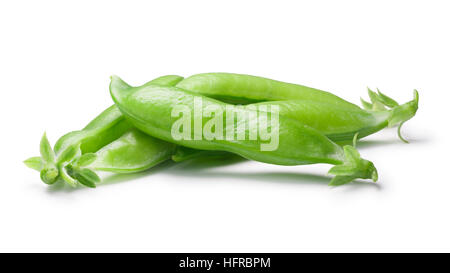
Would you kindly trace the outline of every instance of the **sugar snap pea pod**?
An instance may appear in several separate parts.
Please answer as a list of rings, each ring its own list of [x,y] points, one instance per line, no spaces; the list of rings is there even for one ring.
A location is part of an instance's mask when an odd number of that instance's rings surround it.
[[[98,176],[90,169],[95,169],[95,164],[99,165],[98,170],[106,169],[117,172],[131,172],[140,170],[158,163],[165,154],[173,150],[172,145],[160,145],[160,149],[156,149],[146,155],[151,158],[145,158],[136,150],[146,151],[157,146],[161,142],[147,136],[145,140],[124,117],[114,104],[104,111],[87,125],[84,129],[68,133],[60,138],[52,149],[44,133],[41,142],[41,157],[33,157],[23,161],[27,166],[40,172],[43,183],[52,184],[61,179],[75,187],[78,181],[85,186],[94,187],[99,180]],[[183,78],[175,75],[169,75],[155,79],[143,85],[159,84],[164,85],[174,85]],[[123,160],[118,160],[114,155],[121,147],[125,147],[127,142],[135,145],[132,150],[128,145],[128,154],[124,154]],[[98,155],[92,154],[110,143],[108,153],[104,149]],[[136,151],[135,158],[129,155],[132,151]],[[97,159],[89,162],[86,158]],[[130,159],[127,165],[126,159]]]
[[[335,165],[328,173],[336,175],[329,184],[334,185],[339,185],[347,183],[359,178],[377,180],[377,172],[372,162],[362,159],[354,147],[350,146],[341,147],[314,129],[290,118],[279,116],[279,123],[275,124],[259,121],[260,112],[228,104],[175,87],[167,87],[154,85],[132,88],[128,88],[120,78],[114,76],[111,78],[110,93],[115,103],[121,111],[134,126],[151,136],[176,144],[195,149],[231,152],[251,160],[280,165],[300,165],[320,163],[326,163]],[[199,137],[195,129],[186,134],[188,138],[181,138],[174,136],[173,125],[181,120],[172,116],[174,110],[180,109],[180,105],[185,107],[186,121],[186,127],[199,122],[201,129],[211,125],[211,121],[216,122],[221,120],[224,125],[224,116],[218,118],[205,116],[201,113],[208,112],[211,108],[231,111],[237,115],[248,116],[248,127],[243,128],[238,120],[234,119],[231,127],[227,127],[222,131],[235,135],[252,135],[250,128],[256,125],[264,131],[271,131],[278,132],[279,143],[275,149],[262,149],[262,138],[256,140],[216,137],[206,139],[203,135]],[[197,105],[195,101],[201,101],[201,106]]]
[[[341,105],[343,107],[347,107],[351,109],[360,109],[357,105],[351,103],[331,93],[317,89],[301,85],[283,82],[261,77],[241,74],[225,73],[204,73],[190,76],[177,83],[177,87],[230,103],[239,103],[244,104],[267,101],[294,100],[308,100],[324,102]]]
[[[390,109],[384,108],[377,110],[349,109],[338,104],[333,104],[322,102],[306,100],[299,100],[281,101],[277,102],[279,109],[279,114],[299,121],[317,130],[333,141],[338,142],[347,142],[353,139],[355,135],[359,139],[374,133],[388,126],[392,126],[398,123],[403,123],[414,116],[418,108],[418,93],[415,89],[414,94],[414,99],[402,105],[396,104],[392,105]],[[179,146],[171,159],[177,162],[203,156],[210,156],[213,152],[193,149]],[[263,102],[254,104],[254,106],[265,105],[269,105],[274,102]],[[405,141],[401,135],[399,129],[398,134],[400,139]]]
[[[364,108],[371,112],[364,111],[359,107],[332,94],[324,91],[300,85],[282,82],[255,76],[227,73],[205,73],[191,76],[179,82],[176,86],[206,96],[233,103],[251,103],[263,101],[305,100],[309,102],[292,102],[293,107],[289,107],[290,103],[286,103],[286,107],[282,107],[280,114],[287,113],[290,117],[298,119],[302,122],[322,132],[335,141],[344,141],[351,140],[355,134],[359,132],[359,139],[386,127],[386,118],[388,118],[388,125],[393,126],[399,123],[402,124],[415,115],[418,107],[418,94],[415,89],[414,100],[404,105],[399,105],[395,100],[380,92],[376,93],[368,88],[369,95],[372,103],[361,100]],[[324,112],[313,111],[305,115],[306,107],[312,110],[322,108]],[[399,139],[404,140],[400,133],[401,125],[398,130]],[[300,108],[295,104],[304,104]],[[332,119],[335,123],[327,122]],[[333,117],[333,110],[337,114]]]
[[[332,104],[323,102],[304,100],[294,100],[277,102],[280,111],[279,114],[299,121],[317,130],[335,142],[346,141],[350,141],[356,134],[359,139],[374,133],[388,126],[392,126],[398,123],[403,123],[410,119],[416,114],[418,107],[418,93],[415,89],[413,100],[401,105],[397,104],[390,109],[385,108],[375,111],[369,111],[361,109],[348,109],[338,104]],[[254,106],[266,105],[270,105],[272,102],[255,103]],[[399,139],[403,139],[399,132]]]
[[[281,98],[282,93],[287,96],[283,98],[302,98],[302,100],[288,100],[280,102],[280,114],[296,119],[305,124],[316,129],[334,141],[344,142],[349,141],[357,134],[359,139],[397,123],[406,121],[415,115],[418,107],[418,98],[416,90],[414,100],[400,106],[396,101],[381,93],[375,94],[369,88],[369,93],[372,103],[368,108],[368,103],[363,102],[369,111],[364,110],[352,104],[347,103],[326,92],[314,90],[310,88],[285,83],[252,76],[226,73],[208,73],[191,76],[179,82],[177,86],[208,96],[235,102],[250,102],[247,97],[258,98],[262,100],[272,100],[276,98]],[[186,148],[181,146],[177,150],[172,159],[177,162],[201,156],[209,156],[211,152]],[[399,131],[399,139],[404,140]],[[272,89],[280,92],[267,91]],[[292,91],[299,89],[298,93]],[[384,105],[390,108],[389,111]]]
[[[95,160],[88,166],[95,170],[106,171],[120,173],[132,173],[146,170],[170,158],[174,152],[176,146],[174,144],[160,140],[143,133],[136,129],[132,129],[118,139],[103,147],[95,153]]]

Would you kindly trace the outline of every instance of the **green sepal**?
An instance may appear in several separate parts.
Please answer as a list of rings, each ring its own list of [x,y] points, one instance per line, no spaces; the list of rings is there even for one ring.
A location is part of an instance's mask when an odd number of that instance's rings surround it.
[[[390,111],[390,116],[388,120],[388,126],[392,127],[400,124],[397,131],[398,136],[403,142],[408,143],[408,142],[401,134],[401,128],[404,123],[408,120],[415,116],[418,109],[419,98],[419,94],[417,90],[414,90],[414,96],[413,100],[401,105],[398,102],[384,94],[377,89],[378,93],[376,93],[368,88],[368,93],[370,98],[373,103],[372,104],[366,101],[361,98],[361,102],[364,109],[372,111]],[[383,106],[386,106],[391,109],[388,110]]]
[[[356,178],[352,176],[335,176],[328,185],[331,186],[337,186],[346,184],[351,182]]]
[[[43,165],[40,173],[40,177],[43,182],[47,184],[53,184],[58,181],[59,176],[59,172],[55,162],[55,154],[48,140],[45,131],[40,142],[40,149],[42,165]]]
[[[402,123],[414,117],[418,109],[419,98],[419,94],[417,90],[413,90],[413,100],[410,101],[406,103],[393,108],[391,111],[391,116],[389,120],[389,126],[391,127],[397,124]]]
[[[367,88],[368,90],[369,97],[372,103],[372,110],[377,111],[386,110],[386,108],[384,104],[380,99],[378,94],[373,91],[369,88]]]
[[[376,102],[377,100],[377,94],[372,90],[368,87],[367,88],[369,96],[370,99],[372,103]]]
[[[75,173],[75,178],[82,184],[88,187],[94,188],[96,187],[96,183],[100,182],[100,179],[96,173],[89,169],[82,169]]]
[[[73,145],[67,148],[58,156],[57,161],[58,166],[59,164],[67,162],[67,163],[72,161],[77,155],[77,154],[81,154],[80,145],[81,144],[76,145]]]
[[[358,178],[365,179],[372,179],[375,183],[378,179],[378,174],[376,169],[372,162],[361,158],[359,153],[353,146],[347,145],[342,148],[344,149],[345,161],[343,164],[335,166],[330,169],[328,173],[336,176],[330,181],[329,185],[333,186],[346,184]]]
[[[372,110],[373,109],[373,105],[370,103],[366,101],[362,98],[360,98],[361,103],[364,109],[368,110]]]
[[[77,181],[85,186],[89,187],[94,188],[96,187],[96,183],[100,182],[100,178],[99,177],[95,172],[91,170],[86,168],[84,169],[73,168],[73,167],[69,165],[67,166],[68,170],[68,174],[69,173],[71,177],[75,178]]]
[[[76,166],[81,167],[85,167],[91,164],[97,159],[97,155],[94,153],[87,153],[83,155],[75,162],[75,164]]]
[[[382,103],[390,108],[392,108],[400,105],[399,104],[399,103],[393,99],[384,94],[377,88],[378,96],[378,98]]]
[[[40,144],[40,149],[41,157],[43,162],[48,163],[54,164],[55,162],[55,154],[47,138],[46,134],[45,132],[41,139]]]
[[[41,157],[32,157],[23,161],[24,164],[28,167],[35,170],[40,172],[41,171],[43,167],[43,163],[42,162]]]
[[[361,159],[361,157],[359,153],[354,147],[348,145],[343,148],[345,156],[349,163],[356,165],[356,164],[360,163]]]
[[[329,174],[338,175],[347,175],[352,172],[354,171],[354,165],[347,165],[343,164],[345,165],[338,165],[333,167],[329,170]]]

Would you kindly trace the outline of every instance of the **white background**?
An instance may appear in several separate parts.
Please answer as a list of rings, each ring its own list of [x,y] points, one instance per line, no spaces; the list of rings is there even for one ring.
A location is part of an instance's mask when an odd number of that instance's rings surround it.
[[[236,251],[247,252],[450,251],[450,182],[448,177],[450,73],[449,1],[165,1],[2,1],[0,5],[0,110],[1,124],[0,251],[80,251],[221,252]],[[395,128],[369,137],[359,144],[361,154],[376,164],[381,179],[376,183],[354,183],[336,188],[328,187],[327,165],[283,167],[253,162],[189,162],[179,165],[168,163],[140,175],[107,177],[96,189],[83,188],[49,187],[40,181],[38,173],[25,167],[21,160],[37,155],[40,137],[46,130],[52,144],[64,133],[81,128],[112,102],[108,93],[109,75],[116,74],[135,86],[165,74],[189,75],[203,72],[228,72],[252,74],[329,90],[357,104],[360,96],[366,97],[366,87],[378,88],[402,102],[410,101],[414,87],[420,91],[420,108],[416,117],[405,125],[403,131],[410,144],[403,144],[396,136]]]

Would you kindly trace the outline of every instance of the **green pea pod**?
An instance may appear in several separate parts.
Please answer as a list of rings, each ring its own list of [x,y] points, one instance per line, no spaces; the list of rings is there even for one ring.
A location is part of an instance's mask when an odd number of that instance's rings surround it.
[[[281,105],[280,114],[296,119],[320,131],[334,141],[350,141],[356,133],[361,138],[376,132],[386,127],[404,123],[415,115],[418,107],[418,94],[416,90],[412,101],[400,106],[395,100],[380,92],[376,93],[368,89],[369,96],[372,103],[361,100],[364,107],[367,111],[328,92],[300,85],[282,82],[256,76],[227,73],[205,73],[191,76],[179,82],[176,86],[202,95],[233,103],[241,103],[245,104],[257,102],[272,101],[287,101]],[[399,138],[404,141],[398,128]]]
[[[316,130],[293,119],[279,115],[278,125],[263,123],[257,118],[249,118],[249,126],[242,127],[236,119],[232,120],[232,129],[226,127],[224,132],[231,132],[233,136],[240,135],[248,136],[252,134],[251,128],[256,125],[263,131],[277,130],[279,142],[275,149],[262,149],[262,139],[250,140],[246,138],[240,140],[215,137],[207,139],[203,136],[199,136],[195,129],[188,134],[186,138],[175,137],[173,133],[173,126],[181,120],[172,117],[173,111],[181,106],[185,107],[186,112],[193,113],[187,117],[186,126],[200,122],[199,127],[211,126],[211,122],[215,124],[220,118],[204,116],[200,114],[212,108],[219,109],[226,109],[238,115],[260,117],[260,110],[251,111],[241,107],[228,104],[175,87],[167,87],[154,85],[130,88],[119,78],[114,75],[111,79],[110,92],[115,103],[121,111],[134,126],[151,136],[176,144],[195,149],[217,151],[224,151],[234,153],[251,160],[280,165],[299,165],[319,163],[327,163],[343,167],[341,168],[332,168],[329,173],[337,175],[329,184],[336,185],[347,183],[358,178],[377,180],[377,172],[372,162],[360,158],[358,152],[351,146],[342,147],[333,142]],[[201,106],[194,107],[196,101],[202,101]]]
[[[96,183],[100,181],[97,175],[92,174],[92,170],[99,171],[106,171],[118,173],[132,173],[146,170],[170,158],[174,152],[175,148],[174,144],[157,139],[147,135],[133,128],[124,134],[119,138],[103,147],[95,153],[86,153],[71,161],[64,161],[59,169],[61,178],[71,185],[76,187],[77,181],[86,186],[94,188]],[[27,161],[31,168],[37,167],[41,164],[41,160],[38,156]]]
[[[360,109],[357,105],[351,103],[331,93],[317,89],[301,85],[283,82],[261,77],[241,74],[227,73],[204,73],[193,75],[184,79],[177,84],[177,87],[226,102],[233,103],[245,104],[268,101],[295,100],[306,100],[324,102],[339,105],[351,109]]]
[[[120,173],[130,173],[142,171],[154,166],[166,160],[170,159],[175,149],[175,145],[149,136],[135,129],[133,129],[126,133],[118,139],[105,146],[95,153],[96,157],[95,161],[89,165],[92,169]]]
[[[374,133],[388,126],[392,126],[398,123],[403,123],[410,119],[416,114],[418,107],[418,93],[415,89],[414,94],[414,99],[402,105],[397,104],[390,109],[384,109],[376,111],[368,111],[361,109],[347,109],[339,104],[335,104],[315,101],[301,100],[281,101],[277,103],[280,110],[279,114],[299,121],[317,130],[335,142],[350,141],[356,134],[359,139]],[[255,106],[266,105],[272,104],[273,102],[256,103]],[[399,135],[400,139],[403,139],[400,134]]]
[[[252,76],[221,73],[198,74],[180,82],[182,78],[177,76],[166,76],[158,78],[144,85],[154,84],[169,85],[190,83],[197,93],[215,96],[214,92],[224,87],[231,91],[227,95],[215,97],[237,102],[263,101],[275,97],[269,92],[271,87],[280,89],[282,93],[292,97],[305,98],[314,93],[323,95],[314,96],[314,100],[300,100],[279,102],[280,107],[280,114],[298,120],[316,129],[325,134],[334,141],[348,141],[356,135],[360,138],[384,128],[388,124],[402,123],[414,115],[417,110],[417,91],[414,101],[401,106],[395,101],[378,91],[378,95],[369,89],[369,93],[372,103],[368,103],[362,100],[364,107],[370,111],[365,111],[354,105],[346,102],[329,93],[318,90],[320,92],[310,91],[315,89],[275,81]],[[134,172],[147,169],[162,160],[158,155],[164,157],[173,152],[173,146],[164,153],[164,149],[156,149],[155,153],[149,152],[145,158],[136,157],[136,153],[130,153],[128,157],[122,152],[113,152],[127,146],[131,152],[135,148],[151,144],[153,138],[149,137],[149,141],[135,141],[146,139],[136,137],[134,142],[127,142],[125,135],[129,138],[134,137],[132,128],[115,106],[112,106],[87,125],[82,131],[71,132],[60,139],[54,147],[58,155],[58,166],[43,163],[39,157],[29,159],[24,162],[27,166],[36,170],[41,170],[41,177],[48,185],[56,182],[59,173],[66,182],[72,185],[76,185],[65,169],[69,163],[66,157],[74,152],[67,152],[74,149],[73,143],[80,143],[81,152],[87,156],[92,155],[92,162],[76,162],[93,169],[120,172]],[[202,156],[227,156],[226,152],[200,150],[179,146],[171,158],[175,161],[181,161]],[[259,89],[263,92],[251,85],[244,94],[250,92],[253,97],[263,96],[258,99],[247,99],[238,91],[252,81],[267,86]],[[234,77],[233,88],[227,87],[221,80]],[[101,157],[91,152],[102,149]],[[205,88],[213,82],[220,87]],[[131,87],[123,82],[123,88]],[[201,78],[210,80],[201,83]],[[124,155],[121,161],[119,154]],[[114,140],[123,133],[126,134]],[[399,126],[399,135],[402,139]],[[333,119],[333,123],[328,122]]]
[[[373,110],[372,103],[369,110],[365,110],[358,108],[349,109],[341,104],[337,104],[317,101],[305,100],[299,100],[281,101],[277,102],[280,111],[280,115],[294,119],[317,130],[333,141],[346,143],[354,138],[355,134],[359,140],[388,126],[392,126],[398,123],[402,124],[414,116],[418,108],[418,93],[415,89],[414,94],[414,99],[404,104],[400,105],[396,102],[383,94],[383,95],[390,105],[390,109],[385,108],[378,110]],[[180,146],[172,157],[172,160],[179,162],[202,156],[212,156],[214,152],[192,149]],[[251,104],[255,106],[265,105],[270,106],[273,102],[263,102],[261,103]],[[401,140],[407,142],[401,135],[401,125],[398,129],[398,135]],[[379,97],[372,95],[372,98]]]
[[[134,128],[124,117],[115,105],[113,105],[104,111],[87,125],[84,129],[68,133],[60,138],[52,149],[45,135],[45,133],[41,141],[41,157],[33,157],[24,161],[27,166],[41,172],[41,179],[48,184],[53,184],[61,178],[69,184],[73,186],[77,186],[77,181],[86,186],[93,187],[94,184],[98,182],[97,176],[92,175],[91,164],[98,163],[98,169],[109,169],[118,172],[131,172],[135,169],[140,169],[154,165],[160,160],[170,151],[171,144],[156,146],[160,141],[147,136],[145,140],[136,133]],[[129,154],[128,159],[134,159],[126,164],[125,158],[121,161],[116,161],[117,157],[112,156],[117,148],[124,144],[126,140],[135,145],[131,151],[146,151],[152,150],[152,153],[148,153],[148,159],[142,156],[134,158]],[[157,78],[143,85],[145,86],[153,84],[166,85],[174,85],[184,78],[174,75],[170,75]],[[88,155],[96,152],[102,150],[100,154],[94,156],[96,160],[89,162],[80,162],[80,157],[86,154]],[[109,144],[110,151],[107,153],[103,148]],[[138,162],[139,158],[143,162]],[[138,152],[134,155],[140,155]],[[112,144],[117,141],[116,145]],[[130,86],[122,86],[125,88]]]

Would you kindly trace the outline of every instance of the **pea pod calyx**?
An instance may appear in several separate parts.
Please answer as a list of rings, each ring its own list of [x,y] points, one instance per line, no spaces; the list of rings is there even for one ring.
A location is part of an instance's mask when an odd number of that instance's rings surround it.
[[[372,102],[368,102],[361,98],[361,102],[364,109],[371,111],[378,112],[388,111],[390,114],[388,121],[388,126],[391,127],[399,125],[397,132],[398,136],[403,142],[408,143],[401,134],[401,129],[404,123],[414,117],[418,109],[419,99],[419,95],[418,91],[414,88],[413,95],[413,100],[401,105],[393,99],[382,93],[377,89],[377,92],[375,92],[368,87],[368,94],[371,101]]]
[[[337,165],[331,168],[328,173],[336,176],[330,181],[329,185],[334,186],[342,185],[352,181],[358,178],[366,179],[370,179],[375,182],[378,180],[378,173],[373,163],[372,162],[361,158],[359,152],[352,146],[347,145],[343,147],[346,160],[346,162],[340,165]]]
[[[145,170],[165,160],[169,159],[174,149],[174,145],[158,140],[139,132],[128,123],[116,106],[112,105],[95,118],[81,130],[73,131],[66,134],[59,138],[52,150],[52,148],[45,134],[42,138],[40,144],[41,156],[30,158],[24,161],[25,165],[40,172],[41,180],[47,184],[53,184],[61,180],[74,187],[80,184],[89,187],[93,187],[101,180],[93,170],[109,171],[119,173],[130,173]],[[184,78],[177,75],[167,75],[159,77],[147,82],[144,86],[155,84],[166,85],[175,85]]]

